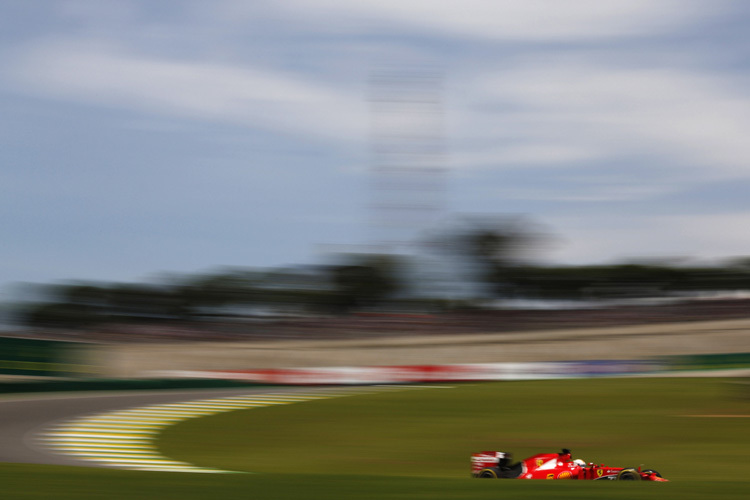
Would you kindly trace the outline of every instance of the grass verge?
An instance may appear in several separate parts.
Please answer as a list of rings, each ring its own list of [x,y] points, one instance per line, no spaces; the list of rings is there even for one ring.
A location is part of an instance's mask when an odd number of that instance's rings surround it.
[[[745,472],[749,439],[747,418],[726,415],[750,415],[750,401],[738,396],[733,385],[722,379],[593,379],[587,380],[487,383],[436,389],[371,394],[236,411],[187,421],[165,430],[158,443],[166,456],[205,466],[254,473],[225,475],[142,472],[12,464],[0,464],[0,497],[4,499],[200,499],[381,499],[486,499],[509,498],[588,499],[746,499],[750,490],[750,480]],[[482,481],[469,478],[469,454],[474,451],[498,449],[512,452],[519,458],[541,451],[555,451],[563,446],[572,448],[576,457],[617,466],[644,466],[660,470],[670,483],[531,481]]]

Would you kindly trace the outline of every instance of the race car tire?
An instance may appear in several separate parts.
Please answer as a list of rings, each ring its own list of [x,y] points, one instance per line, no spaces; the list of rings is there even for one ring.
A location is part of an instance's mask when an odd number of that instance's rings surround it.
[[[494,469],[490,468],[486,468],[481,470],[477,473],[477,478],[498,478],[497,471]]]
[[[622,480],[641,481],[641,476],[637,470],[630,468],[632,469],[624,469],[617,474],[617,480]]]

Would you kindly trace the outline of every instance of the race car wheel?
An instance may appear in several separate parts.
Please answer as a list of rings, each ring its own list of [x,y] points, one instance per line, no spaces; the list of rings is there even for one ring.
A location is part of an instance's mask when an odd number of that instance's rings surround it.
[[[485,469],[480,470],[477,475],[478,478],[498,478],[497,472],[493,469],[489,468],[485,468]]]
[[[641,480],[641,477],[637,470],[633,469],[624,469],[617,474],[617,480],[626,480],[637,481]]]

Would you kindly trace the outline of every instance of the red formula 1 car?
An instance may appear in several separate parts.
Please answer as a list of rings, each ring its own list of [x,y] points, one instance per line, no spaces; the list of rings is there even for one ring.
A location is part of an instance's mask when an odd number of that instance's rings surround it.
[[[511,453],[488,451],[471,454],[472,477],[483,478],[553,479],[613,480],[628,480],[667,481],[656,471],[652,469],[608,467],[603,464],[597,465],[591,462],[587,463],[580,459],[572,460],[570,450],[564,448],[561,453],[543,453],[534,455],[519,462],[513,463]]]

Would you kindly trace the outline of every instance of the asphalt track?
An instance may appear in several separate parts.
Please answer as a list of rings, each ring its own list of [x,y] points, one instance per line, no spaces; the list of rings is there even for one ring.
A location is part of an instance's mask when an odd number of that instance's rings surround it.
[[[10,396],[0,398],[0,462],[83,466],[92,467],[93,463],[75,459],[69,456],[56,454],[37,443],[37,437],[47,429],[63,421],[82,416],[115,410],[149,405],[227,396],[291,392],[296,390],[276,387],[259,388],[133,392],[123,393],[61,393],[34,395]]]

